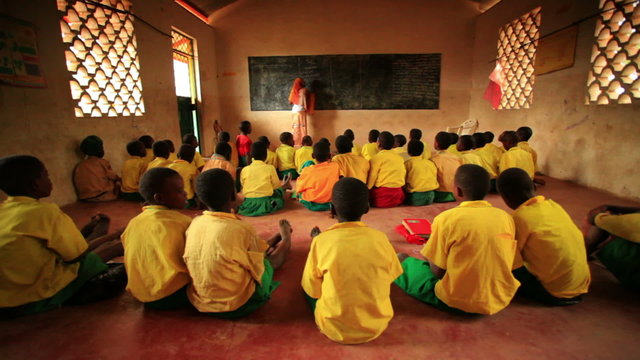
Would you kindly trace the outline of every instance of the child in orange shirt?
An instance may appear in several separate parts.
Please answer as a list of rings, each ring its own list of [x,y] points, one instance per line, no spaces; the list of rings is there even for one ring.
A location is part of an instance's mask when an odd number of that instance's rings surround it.
[[[330,147],[324,142],[320,141],[314,145],[314,149],[313,156],[318,164],[305,168],[296,183],[296,192],[301,195],[300,202],[308,209],[314,211],[325,211],[330,209],[331,205],[331,195],[333,187],[339,179],[340,173],[340,166],[336,163],[330,162]]]
[[[203,172],[211,169],[218,168],[225,170],[230,173],[235,182],[236,178],[236,169],[230,161],[231,155],[231,148],[228,143],[223,142],[219,142],[216,146],[215,153],[211,157],[205,164],[202,171]]]
[[[115,200],[118,196],[120,188],[120,178],[112,169],[109,161],[103,159],[104,153],[103,142],[98,136],[92,135],[85,138],[80,145],[81,151],[85,154],[86,158],[76,166],[73,172],[73,181],[79,200],[84,201],[97,202]]]

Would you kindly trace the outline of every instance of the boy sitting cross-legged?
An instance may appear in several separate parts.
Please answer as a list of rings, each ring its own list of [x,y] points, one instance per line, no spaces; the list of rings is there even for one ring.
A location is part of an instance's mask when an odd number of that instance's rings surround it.
[[[320,141],[314,145],[313,156],[317,163],[316,165],[305,167],[296,184],[296,191],[300,196],[300,202],[308,209],[314,211],[325,211],[330,209],[331,203],[331,194],[334,184],[339,180],[340,172],[340,166],[336,163],[330,161],[330,147],[325,141]]]
[[[370,202],[373,207],[387,208],[401,205],[405,199],[403,188],[405,184],[406,171],[403,158],[391,149],[394,145],[394,137],[390,132],[384,131],[378,136],[378,145],[380,150],[370,161],[370,169],[367,181],[367,185],[370,190]]]
[[[122,198],[129,201],[141,201],[143,200],[139,193],[139,182],[142,175],[146,170],[149,162],[145,159],[145,145],[140,141],[136,140],[128,143],[126,147],[128,153],[131,157],[123,163],[122,172],[122,180],[120,196]]]
[[[368,160],[363,157],[352,152],[352,141],[348,136],[340,135],[335,139],[335,144],[338,154],[332,158],[333,162],[338,164],[340,168],[340,176],[347,177],[353,177],[363,182],[366,182],[370,165]]]
[[[153,144],[152,149],[153,147],[153,153],[155,157],[147,166],[147,171],[153,168],[160,167],[166,167],[174,161],[168,159],[171,153],[170,148],[170,144],[162,139],[161,141],[157,141]]]
[[[426,159],[422,156],[424,143],[418,140],[411,140],[407,146],[409,155],[412,157],[404,163],[407,172],[405,189],[406,191],[406,202],[408,205],[421,206],[432,204],[435,196],[434,190],[438,189],[439,185],[437,179],[437,169],[435,164],[430,160]]]

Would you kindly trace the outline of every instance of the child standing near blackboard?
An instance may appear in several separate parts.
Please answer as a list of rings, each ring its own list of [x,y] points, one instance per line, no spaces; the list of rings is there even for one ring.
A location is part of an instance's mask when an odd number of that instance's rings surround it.
[[[251,122],[245,120],[245,121],[240,122],[239,127],[241,134],[237,136],[236,141],[236,147],[238,154],[238,164],[241,168],[249,165],[250,161],[250,156],[251,146],[252,142],[248,135],[252,132]]]

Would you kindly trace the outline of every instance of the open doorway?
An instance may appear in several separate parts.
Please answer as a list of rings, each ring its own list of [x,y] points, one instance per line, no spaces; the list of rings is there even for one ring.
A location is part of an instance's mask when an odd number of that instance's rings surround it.
[[[197,58],[196,43],[195,39],[173,28],[172,33],[172,40],[173,62],[175,85],[178,107],[181,137],[190,133],[195,134],[200,140],[200,121],[198,105],[199,101],[199,79],[197,69]],[[202,149],[196,149],[198,152]]]

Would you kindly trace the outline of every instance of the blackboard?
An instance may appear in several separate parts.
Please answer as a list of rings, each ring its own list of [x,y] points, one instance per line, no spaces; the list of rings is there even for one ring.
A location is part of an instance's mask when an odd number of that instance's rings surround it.
[[[251,111],[292,110],[287,98],[295,77],[303,77],[308,88],[316,94],[316,110],[383,109],[439,109],[441,54],[371,54],[369,55],[331,55],[252,57],[248,58],[250,85]]]

